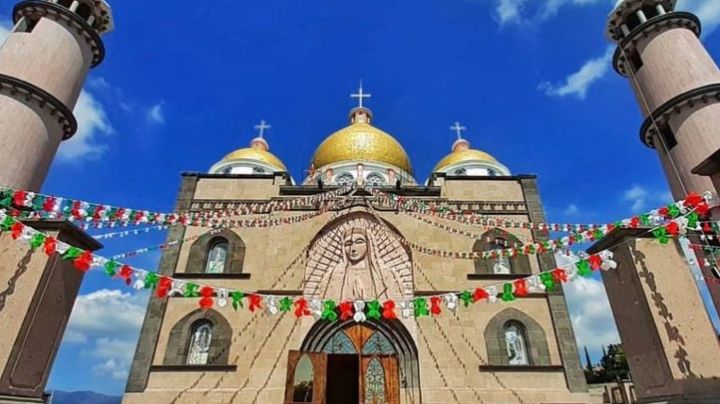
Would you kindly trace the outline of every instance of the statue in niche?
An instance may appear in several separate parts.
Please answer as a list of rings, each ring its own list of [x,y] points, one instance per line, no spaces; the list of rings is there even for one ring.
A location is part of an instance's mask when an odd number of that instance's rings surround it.
[[[194,331],[190,345],[187,363],[193,365],[207,364],[209,357],[210,344],[212,336],[212,327],[208,322],[197,327]]]

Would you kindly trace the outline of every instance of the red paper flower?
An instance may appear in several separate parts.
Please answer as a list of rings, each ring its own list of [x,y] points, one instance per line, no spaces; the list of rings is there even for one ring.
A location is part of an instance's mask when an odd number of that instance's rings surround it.
[[[209,286],[203,286],[200,291],[201,298],[199,302],[200,307],[205,310],[212,308],[214,303],[213,299],[214,293],[214,289]]]
[[[16,191],[13,196],[13,202],[15,205],[20,207],[25,206],[25,202],[27,195],[28,194],[24,191]]]
[[[431,310],[430,310],[433,315],[437,315],[441,314],[442,311],[440,305],[442,300],[439,296],[434,296],[430,298],[431,304]]]
[[[473,297],[473,302],[476,302],[480,300],[489,298],[489,295],[485,289],[481,288],[477,288],[474,290]]]
[[[45,254],[49,256],[56,252],[57,248],[57,243],[56,239],[53,238],[48,236],[45,240],[44,249]]]
[[[567,271],[561,268],[556,268],[556,269],[552,271],[552,275],[554,283],[563,283],[568,281]]]
[[[161,298],[163,298],[167,296],[172,288],[172,279],[164,276],[160,278],[156,291],[157,296]]]
[[[519,279],[515,281],[514,280],[514,285],[515,289],[514,294],[519,297],[524,297],[528,295],[527,285],[527,281],[524,279]]]
[[[130,285],[132,277],[133,271],[131,267],[127,265],[123,265],[117,275],[117,277],[123,279],[127,285]]]
[[[340,311],[340,319],[344,321],[353,318],[353,306],[352,302],[346,301],[340,303],[338,307]]]
[[[74,266],[79,270],[86,272],[90,269],[92,263],[93,257],[92,253],[86,250],[79,256],[73,261]]]
[[[398,318],[397,317],[395,311],[396,304],[393,300],[389,300],[383,303],[383,309],[382,314],[383,318],[390,320]]]
[[[600,256],[596,255],[591,255],[588,259],[588,261],[592,269],[593,270],[597,270],[601,268],[602,263],[602,259]]]
[[[311,314],[307,300],[302,297],[300,298],[294,302],[295,310],[294,312],[295,316],[299,318],[303,316],[307,316]]]
[[[11,237],[15,240],[16,240],[21,237],[24,226],[22,223],[16,222],[11,226]]]
[[[249,305],[249,309],[252,313],[253,312],[257,309],[262,309],[261,304],[262,300],[260,296],[256,294],[250,294],[249,296],[248,294]]]

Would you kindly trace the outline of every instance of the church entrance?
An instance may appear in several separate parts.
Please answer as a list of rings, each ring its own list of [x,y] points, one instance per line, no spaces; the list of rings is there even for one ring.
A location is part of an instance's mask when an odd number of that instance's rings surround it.
[[[353,322],[335,330],[326,338],[322,338],[321,352],[293,351],[289,353],[285,404],[303,403],[332,404],[362,403],[371,404],[399,404],[402,379],[397,349],[384,332],[368,324],[357,324]]]

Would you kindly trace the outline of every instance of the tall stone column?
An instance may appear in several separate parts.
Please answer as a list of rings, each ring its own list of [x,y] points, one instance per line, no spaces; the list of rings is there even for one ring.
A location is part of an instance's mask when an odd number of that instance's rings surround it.
[[[720,71],[700,40],[701,22],[691,13],[675,10],[676,0],[624,0],[618,4],[608,18],[606,36],[617,45],[613,61],[614,69],[629,81],[645,118],[640,130],[640,140],[648,147],[655,150],[659,157],[675,200],[683,199],[689,192],[703,193],[710,190],[716,197],[719,193],[708,175],[716,174],[716,183],[720,184],[720,113]],[[707,285],[716,310],[720,313],[720,283],[709,281]],[[715,198],[712,217],[720,220],[720,199]],[[716,277],[710,268],[701,266],[704,276],[711,280]],[[709,155],[714,154],[718,163],[714,169]],[[699,252],[698,258],[701,263],[704,257]]]
[[[71,138],[78,127],[72,112],[90,68],[99,64],[105,55],[101,35],[113,28],[110,6],[102,0],[57,0],[51,1],[29,0],[18,3],[13,10],[14,28],[0,49],[0,185],[39,192],[61,141]],[[0,236],[0,359],[0,403],[45,402],[45,387],[83,277],[68,261],[61,261],[57,253],[49,257],[15,241],[6,233]],[[96,250],[102,246],[71,223],[60,221],[25,221],[26,225],[33,227],[69,244],[85,249]]]
[[[720,119],[720,70],[699,39],[702,25],[696,16],[688,12],[674,11],[676,0],[623,0],[609,16],[606,35],[618,45],[613,60],[614,69],[621,75],[627,78],[635,94],[645,119],[640,129],[640,140],[648,147],[656,151],[664,168],[672,193],[676,200],[682,199],[690,192],[716,191],[709,178],[691,172],[712,152],[720,149],[720,133],[716,130]]]
[[[100,35],[113,28],[110,8],[104,1],[86,0],[79,1],[65,0],[46,1],[29,0],[16,4],[13,13],[15,26],[0,50],[0,146],[0,184],[37,191],[41,187],[61,141],[69,139],[76,132],[77,124],[72,112],[90,68],[102,63],[105,53]]]
[[[626,356],[639,402],[644,403],[668,403],[707,404],[720,402],[720,343],[696,287],[695,281],[678,240],[673,240],[668,244],[661,244],[645,229],[617,228],[587,251],[592,254],[609,248],[614,254],[614,258],[618,265],[617,269],[601,272]]]

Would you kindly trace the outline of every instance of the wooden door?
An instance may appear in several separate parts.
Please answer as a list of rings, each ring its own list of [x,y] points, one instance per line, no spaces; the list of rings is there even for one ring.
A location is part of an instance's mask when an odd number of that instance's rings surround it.
[[[399,369],[398,359],[396,355],[373,355],[371,356],[362,356],[361,361],[360,390],[361,402],[368,404],[399,404],[400,400]]]
[[[327,354],[323,353],[312,353],[296,351],[289,351],[286,380],[285,404],[301,404],[305,403],[320,404],[325,404],[327,358]]]

